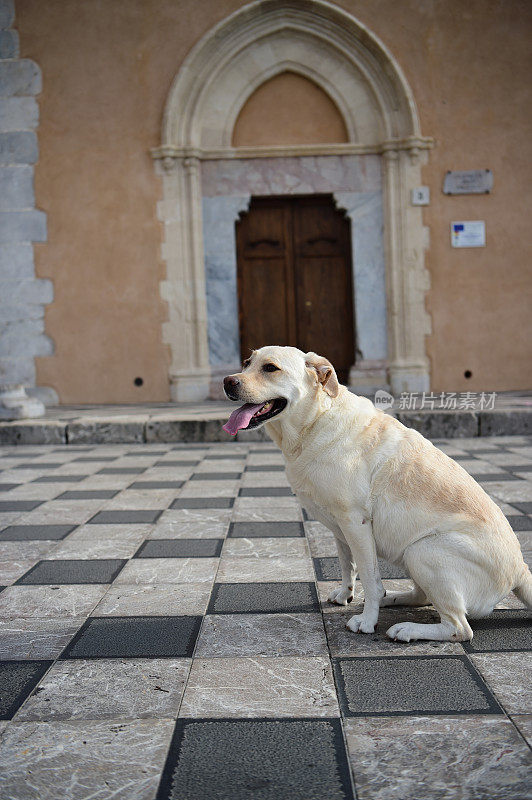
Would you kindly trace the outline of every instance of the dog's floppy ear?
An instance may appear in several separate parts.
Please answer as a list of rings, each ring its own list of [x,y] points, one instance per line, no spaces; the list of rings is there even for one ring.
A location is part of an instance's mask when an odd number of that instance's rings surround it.
[[[308,352],[305,357],[305,366],[315,371],[318,381],[324,390],[330,397],[334,398],[338,395],[339,389],[339,383],[334,369],[331,363],[325,358],[313,352]]]

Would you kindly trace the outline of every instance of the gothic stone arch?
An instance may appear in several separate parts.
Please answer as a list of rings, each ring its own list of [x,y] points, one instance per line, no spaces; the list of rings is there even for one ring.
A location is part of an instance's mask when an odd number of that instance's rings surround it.
[[[168,96],[163,121],[161,146],[151,152],[164,183],[159,215],[166,229],[162,253],[167,265],[167,278],[161,285],[162,298],[168,302],[169,316],[162,333],[172,352],[170,375],[172,398],[179,401],[207,398],[210,373],[208,350],[201,198],[201,162],[211,160],[279,157],[378,154],[384,159],[383,181],[388,343],[388,372],[392,392],[426,390],[430,384],[424,337],[430,332],[430,320],[423,304],[429,276],[424,267],[425,232],[420,209],[409,205],[410,190],[420,184],[420,170],[433,141],[421,136],[414,98],[401,69],[389,51],[366,27],[348,14],[324,0],[267,0],[248,4],[213,28],[192,50],[180,68]],[[331,96],[345,119],[349,140],[345,144],[231,148],[231,136],[237,116],[250,94],[266,80],[284,71],[296,72],[313,81]]]

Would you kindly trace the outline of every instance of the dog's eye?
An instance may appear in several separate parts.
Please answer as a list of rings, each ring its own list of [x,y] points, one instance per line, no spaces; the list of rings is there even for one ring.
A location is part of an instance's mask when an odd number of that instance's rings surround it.
[[[243,361],[243,369],[247,368],[249,366],[250,362],[251,359],[245,359],[247,360]]]
[[[268,363],[263,366],[263,371],[268,372],[270,372],[279,371],[279,367],[272,363]]]

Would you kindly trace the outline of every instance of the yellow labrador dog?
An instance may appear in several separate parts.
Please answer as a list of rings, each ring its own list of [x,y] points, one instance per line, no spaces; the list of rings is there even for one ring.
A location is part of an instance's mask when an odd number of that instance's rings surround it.
[[[442,619],[438,624],[399,622],[386,631],[390,638],[402,641],[421,639],[460,641],[473,638],[466,616],[477,618],[489,614],[500,600],[512,590],[530,608],[532,604],[532,576],[523,559],[518,541],[501,510],[463,468],[415,431],[375,408],[370,400],[352,394],[338,382],[333,366],[326,358],[291,347],[267,346],[253,352],[240,373],[224,378],[224,390],[229,399],[246,403],[232,414],[224,429],[234,435],[240,429],[253,429],[265,424],[268,433],[284,454],[289,482],[307,511],[332,531],[337,543],[343,583],[328,596],[330,601],[344,606],[353,599],[354,582],[358,571],[364,592],[363,613],[350,618],[347,626],[354,632],[373,633],[381,606],[400,605],[420,606],[432,603]],[[385,593],[379,573],[377,557],[405,566],[415,585],[410,591]]]

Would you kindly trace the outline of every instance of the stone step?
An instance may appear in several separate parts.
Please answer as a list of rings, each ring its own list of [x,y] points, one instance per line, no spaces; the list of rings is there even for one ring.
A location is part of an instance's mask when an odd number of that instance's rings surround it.
[[[0,422],[0,445],[33,444],[59,444],[172,443],[248,441],[270,441],[263,428],[253,432],[239,431],[236,437],[230,436],[221,429],[232,408],[217,407],[213,410],[183,413],[178,411],[136,413],[133,409],[129,413],[80,411],[60,412],[52,417],[49,409],[45,418]],[[485,436],[532,435],[532,407],[527,408],[487,411],[456,411],[452,412],[434,411],[398,411],[393,414],[404,424],[419,431],[428,438],[468,438]]]

